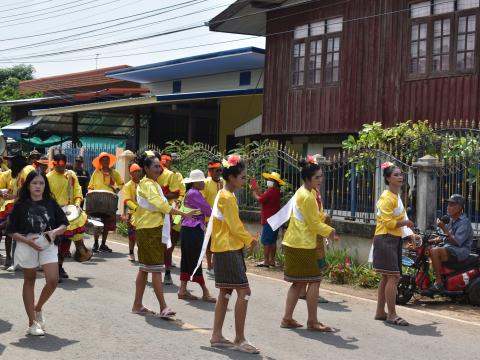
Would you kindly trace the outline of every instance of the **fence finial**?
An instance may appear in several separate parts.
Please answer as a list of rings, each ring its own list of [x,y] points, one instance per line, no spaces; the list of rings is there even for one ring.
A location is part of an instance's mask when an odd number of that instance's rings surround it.
[[[447,119],[446,127],[449,128],[450,128],[450,119]]]
[[[454,118],[453,123],[453,128],[457,128],[457,122],[456,118]]]
[[[462,128],[463,128],[463,118],[459,120],[459,127]]]
[[[475,127],[475,120],[472,120],[471,123],[471,128],[474,129]]]

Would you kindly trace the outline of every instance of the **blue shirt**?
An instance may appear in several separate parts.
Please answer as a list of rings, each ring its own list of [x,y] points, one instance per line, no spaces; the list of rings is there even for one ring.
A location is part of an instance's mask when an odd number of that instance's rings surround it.
[[[471,249],[473,241],[473,229],[470,220],[463,213],[455,222],[451,218],[451,222],[447,226],[447,228],[453,235],[457,244],[455,245],[446,241],[445,248],[455,254],[459,262],[466,260],[471,252]]]

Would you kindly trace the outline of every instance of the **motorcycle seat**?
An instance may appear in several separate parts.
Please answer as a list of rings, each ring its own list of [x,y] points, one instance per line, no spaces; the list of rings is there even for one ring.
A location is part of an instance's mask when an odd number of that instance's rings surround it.
[[[475,266],[478,266],[480,262],[480,256],[476,254],[471,253],[468,257],[468,258],[461,262],[452,263],[448,263],[450,262],[445,263],[445,266],[453,270],[459,271],[464,269],[468,269]]]

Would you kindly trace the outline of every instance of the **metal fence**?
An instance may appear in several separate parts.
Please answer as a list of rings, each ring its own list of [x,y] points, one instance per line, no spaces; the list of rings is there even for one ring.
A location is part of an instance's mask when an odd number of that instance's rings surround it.
[[[61,150],[67,157],[67,162],[74,165],[75,156],[82,155],[84,159],[84,166],[87,171],[91,174],[95,169],[93,168],[92,161],[95,158],[102,152],[107,152],[115,155],[117,152],[117,146],[112,144],[90,144],[87,146],[76,146],[71,143],[65,143],[61,146]]]

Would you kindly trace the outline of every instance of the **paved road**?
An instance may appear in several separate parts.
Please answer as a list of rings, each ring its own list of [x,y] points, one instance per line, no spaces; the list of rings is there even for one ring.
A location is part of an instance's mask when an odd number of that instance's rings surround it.
[[[306,330],[287,330],[278,328],[288,285],[282,281],[251,275],[252,296],[247,321],[247,337],[263,351],[260,356],[247,355],[232,351],[220,351],[209,347],[209,336],[213,318],[214,305],[200,302],[184,302],[176,298],[177,286],[167,286],[167,303],[178,312],[178,321],[172,322],[129,314],[133,298],[136,268],[126,260],[126,246],[122,244],[111,244],[116,252],[96,258],[87,264],[67,263],[66,268],[72,278],[60,286],[44,310],[47,317],[48,334],[43,338],[25,337],[26,320],[21,297],[21,273],[11,274],[0,270],[0,358],[5,359],[151,359],[159,358],[174,359],[308,359],[312,358],[327,359],[454,359],[469,360],[480,359],[480,347],[479,343],[480,323],[472,323],[405,309],[400,313],[414,325],[406,328],[392,327],[372,319],[375,305],[372,301],[341,294],[327,293],[330,304],[319,305],[320,320],[334,327],[336,332],[329,334],[312,333]],[[225,333],[227,337],[233,337],[233,311],[229,310],[226,318]],[[300,302],[295,317],[302,322],[306,322],[306,304]],[[152,290],[148,287],[145,297],[145,305],[152,307],[156,304]],[[198,289],[191,285],[196,295],[201,294]],[[178,283],[178,272],[174,277],[174,282]],[[41,278],[37,285],[39,290],[42,284]],[[213,289],[212,281],[208,285]]]

